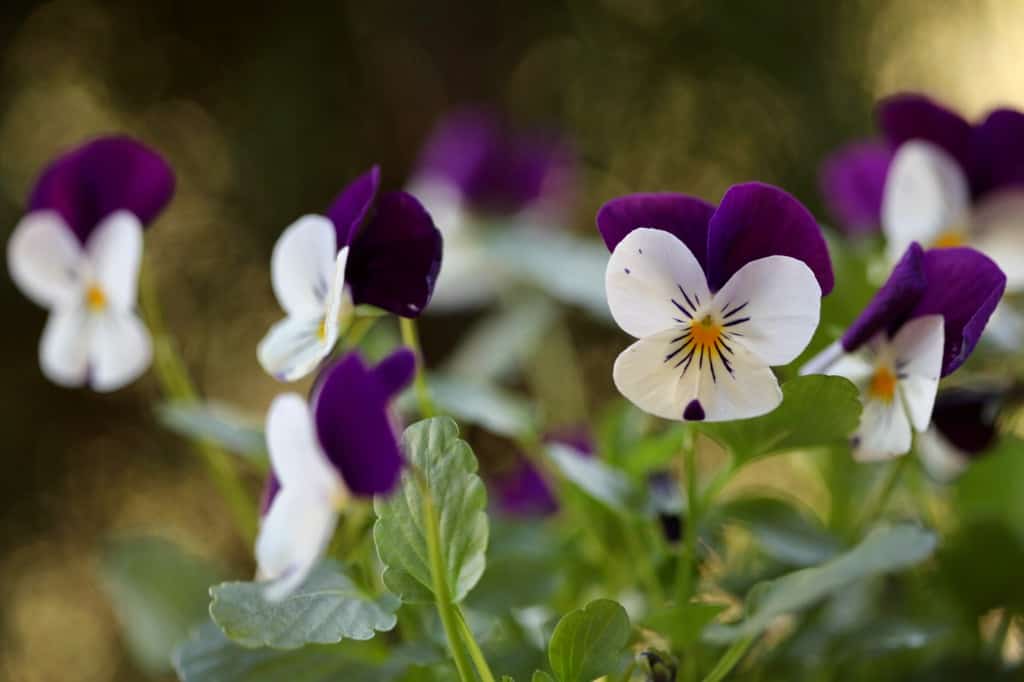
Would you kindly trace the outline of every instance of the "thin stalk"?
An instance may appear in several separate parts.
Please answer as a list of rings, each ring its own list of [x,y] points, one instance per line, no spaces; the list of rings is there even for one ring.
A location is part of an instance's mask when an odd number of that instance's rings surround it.
[[[910,459],[910,455],[905,455],[890,465],[881,482],[876,488],[878,492],[874,496],[872,502],[867,505],[864,516],[855,528],[855,536],[862,535],[876,521],[881,517],[887,507],[892,495],[896,489],[906,466]]]
[[[456,610],[459,620],[460,629],[462,633],[465,644],[469,650],[469,654],[483,682],[496,682],[494,675],[489,666],[470,628],[460,607],[456,606]]]
[[[154,370],[163,395],[170,400],[192,403],[199,402],[198,394],[171,336],[166,330],[152,275],[144,270],[140,285],[140,305],[153,339],[154,355]],[[192,440],[193,449],[205,465],[208,475],[227,505],[237,529],[246,543],[251,543],[256,534],[256,505],[239,477],[232,458],[224,451],[209,441]]]
[[[422,418],[432,418],[436,413],[436,409],[430,394],[425,375],[425,364],[416,327],[415,321],[409,318],[399,317],[402,342],[414,352],[417,358],[417,369],[415,379],[414,388]]]
[[[354,348],[358,345],[373,327],[379,318],[378,316],[371,316],[367,317],[361,317],[355,320],[348,329],[344,337],[346,343],[349,347]]]
[[[990,642],[990,648],[992,656],[999,662],[1003,662],[1003,652],[1005,648],[1007,638],[1011,630],[1013,622],[1013,614],[1009,609],[1004,608],[1001,613],[997,627]]]
[[[723,655],[708,675],[704,678],[703,682],[720,682],[741,660],[755,639],[751,636],[736,641]]]
[[[683,481],[687,504],[685,522],[684,544],[680,554],[676,580],[677,596],[677,604],[686,604],[695,593],[695,576],[697,565],[698,526],[701,512],[698,489],[698,478],[696,468],[696,448],[691,437],[684,444],[684,464]]]

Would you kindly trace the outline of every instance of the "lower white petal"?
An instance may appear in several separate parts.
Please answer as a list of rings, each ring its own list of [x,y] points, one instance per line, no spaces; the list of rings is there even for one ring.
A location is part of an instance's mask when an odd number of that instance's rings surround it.
[[[306,400],[294,392],[276,396],[269,409],[266,422],[266,433],[267,447],[274,472],[283,487],[296,487],[309,490],[326,490],[331,497],[340,499],[341,482],[320,446],[310,407]]]
[[[690,400],[697,398],[699,373],[695,371],[684,373],[675,358],[667,358],[674,348],[674,341],[681,333],[677,330],[668,330],[640,340],[630,346],[617,357],[613,369],[613,380],[620,393],[644,411],[664,419],[681,420],[685,409]]]
[[[913,319],[904,325],[889,344],[898,376],[898,387],[909,414],[910,420],[916,430],[924,431],[930,423],[940,377],[944,344],[944,323],[942,315],[932,315]]]
[[[972,245],[993,259],[1007,276],[1007,290],[1012,292],[1024,290],[1024,192],[1018,189],[998,192],[985,198],[975,209],[972,216],[972,223],[975,233]]]
[[[921,433],[917,443],[917,450],[925,470],[935,480],[943,483],[951,481],[964,472],[970,463],[970,459],[963,453],[944,438],[933,426]]]
[[[84,385],[88,376],[90,321],[87,311],[81,307],[56,308],[50,315],[42,335],[39,351],[40,366],[44,375],[51,381],[62,386],[75,387]]]
[[[257,353],[260,364],[269,374],[282,381],[295,381],[315,370],[322,360],[328,356],[331,350],[326,337],[321,331],[321,326],[325,324],[322,319],[303,319],[287,318],[274,325],[258,345]]]
[[[905,409],[899,400],[884,401],[880,400],[865,400],[859,428],[855,437],[854,458],[860,461],[875,461],[889,459],[908,453],[912,444],[912,431]]]
[[[116,390],[132,382],[145,372],[152,362],[153,351],[150,335],[143,322],[132,312],[109,311],[94,316],[89,342],[89,384],[95,391],[106,392]]]
[[[14,282],[24,295],[39,305],[49,308],[73,304],[82,298],[84,284],[81,279],[81,271],[84,264],[84,253],[78,241],[59,214],[53,211],[35,211],[25,216],[15,228],[8,242],[7,255],[8,270]]]
[[[138,217],[127,211],[117,211],[103,220],[90,235],[86,247],[91,266],[91,273],[102,292],[107,305],[121,311],[127,311],[134,308],[137,296],[137,286],[143,246],[143,229]]]
[[[300,586],[323,555],[333,535],[338,514],[330,499],[314,490],[306,490],[300,487],[283,487],[275,498],[261,527],[255,547],[259,578],[270,581],[264,593],[269,601],[279,601]]]
[[[777,378],[769,367],[759,358],[738,344],[733,344],[733,352],[728,355],[732,371],[723,372],[720,364],[713,377],[707,365],[703,371],[699,386],[699,400],[705,415],[704,421],[714,422],[746,419],[769,413],[781,404],[783,397]]]

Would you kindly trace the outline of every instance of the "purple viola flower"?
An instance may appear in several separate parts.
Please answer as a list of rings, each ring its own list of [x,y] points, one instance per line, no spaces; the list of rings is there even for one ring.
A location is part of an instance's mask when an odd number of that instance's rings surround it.
[[[495,479],[493,487],[495,500],[500,511],[506,515],[520,517],[545,516],[555,513],[559,507],[557,497],[548,482],[537,468],[527,457],[520,457],[515,466]],[[567,431],[551,433],[544,438],[544,443],[561,445],[581,457],[591,457],[594,453],[593,441],[584,429],[576,429]]]
[[[368,497],[393,491],[404,463],[397,436],[390,418],[388,403],[410,382],[415,371],[415,356],[410,350],[400,349],[374,367],[367,367],[356,353],[351,353],[322,371],[310,403],[294,392],[281,395],[274,399],[267,416],[266,435],[272,470],[265,496],[266,514],[255,546],[260,578],[270,581],[266,593],[269,599],[280,599],[299,586],[321,557],[331,539],[340,510],[351,496]]]
[[[597,226],[612,253],[606,273],[607,299],[613,317],[622,329],[639,340],[617,357],[613,374],[618,390],[641,409],[666,419],[720,421],[753,417],[775,409],[783,396],[770,366],[791,363],[808,344],[818,324],[821,297],[834,287],[831,263],[821,229],[805,207],[784,191],[758,182],[730,187],[717,208],[694,197],[670,193],[629,195],[607,202],[598,213]]]
[[[931,427],[920,436],[918,450],[925,468],[934,479],[944,482],[951,480],[966,470],[970,462],[982,456],[998,439],[997,420],[1005,397],[1003,391],[989,389],[967,388],[954,388],[939,392],[935,402]]]
[[[39,360],[44,376],[63,387],[88,385],[96,391],[113,391],[137,379],[151,364],[152,348],[149,332],[135,312],[138,275],[141,262],[144,226],[153,221],[171,199],[175,182],[172,170],[159,154],[131,138],[118,136],[97,138],[57,158],[43,171],[30,194],[28,212],[16,227],[8,243],[8,269],[16,285],[30,299],[51,312],[40,343]]]
[[[329,354],[352,317],[355,305],[370,304],[402,317],[417,317],[430,302],[441,261],[442,239],[429,214],[414,196],[401,190],[379,194],[380,172],[376,166],[344,188],[324,215],[305,215],[287,228],[275,244],[271,265],[273,291],[287,317],[272,327],[258,347],[258,359],[267,372],[279,379],[290,382],[311,373]]]
[[[837,221],[837,226],[852,234],[867,234],[881,230],[880,220],[886,175],[894,153],[886,143],[874,141],[863,141],[848,145],[831,156],[823,163],[820,176],[823,195],[830,213]]]
[[[914,242],[895,266],[889,278],[862,313],[836,342],[803,367],[802,374],[823,373],[845,376],[859,386],[864,407],[856,440],[855,456],[861,460],[885,459],[910,451],[913,430],[924,431],[931,420],[939,379],[953,372],[964,363],[976,345],[1005,288],[1006,277],[993,261],[973,248],[923,249]]]

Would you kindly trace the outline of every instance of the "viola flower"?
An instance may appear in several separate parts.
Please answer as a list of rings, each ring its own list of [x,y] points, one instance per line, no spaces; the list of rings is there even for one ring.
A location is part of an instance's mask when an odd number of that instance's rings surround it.
[[[275,244],[271,264],[272,285],[276,298],[287,316],[271,328],[258,347],[258,359],[265,370],[279,380],[294,381],[312,372],[329,355],[353,314],[355,305],[369,304],[403,317],[418,317],[430,301],[441,262],[442,239],[429,214],[414,196],[400,190],[379,194],[380,172],[377,165],[344,188],[324,215],[305,215],[287,228]]]
[[[495,478],[493,487],[495,492],[494,498],[500,511],[506,515],[518,517],[547,516],[556,513],[559,507],[557,497],[548,482],[527,457],[522,457],[512,469]],[[581,457],[588,458],[594,455],[594,446],[590,437],[583,431],[566,431],[568,432],[550,434],[544,438],[544,443],[564,445],[568,450]]]
[[[550,134],[512,131],[497,118],[483,111],[465,110],[451,115],[440,123],[423,150],[410,189],[430,210],[445,238],[446,255],[434,300],[434,310],[455,309],[475,306],[490,300],[501,289],[500,264],[488,257],[484,244],[489,228],[550,223],[560,220],[569,202],[574,182],[574,156],[566,144]]]
[[[43,375],[60,386],[75,387],[86,385],[99,392],[115,391],[138,378],[152,362],[152,345],[148,330],[135,312],[138,275],[141,263],[144,227],[155,219],[172,197],[175,182],[172,170],[159,154],[129,137],[116,136],[95,139],[57,158],[41,173],[29,197],[28,210],[8,241],[8,269],[15,284],[30,300],[51,311],[40,342],[39,359]]]
[[[638,194],[618,198],[604,205],[597,216],[598,228],[612,253],[606,272],[606,292],[612,316],[622,329],[638,340],[615,361],[613,377],[619,391],[642,410],[666,419],[721,421],[759,416],[776,408],[783,396],[770,366],[791,363],[808,344],[818,324],[821,296],[833,288],[833,275],[825,241],[813,216],[794,198],[778,188],[756,182],[730,187],[717,208],[699,199],[679,194]]]
[[[933,249],[926,251],[914,242],[896,265],[889,278],[862,313],[837,341],[802,368],[801,374],[824,373],[847,377],[860,388],[864,407],[856,438],[854,456],[861,461],[886,459],[907,453],[912,446],[912,431],[925,432],[931,420],[939,379],[952,373],[965,362],[978,341],[1005,288],[1006,277],[988,257],[970,248]]]
[[[823,163],[820,175],[822,193],[831,215],[837,222],[837,226],[852,235],[862,235],[878,232],[881,228],[881,216],[886,176],[894,152],[886,143],[878,141],[860,141],[842,148]]]
[[[918,443],[918,450],[925,468],[933,478],[941,482],[950,481],[964,472],[971,462],[982,456],[996,441],[998,436],[997,421],[1004,399],[1004,392],[986,389],[954,388],[939,392],[935,403],[931,427],[921,434]]]
[[[264,501],[265,514],[255,546],[259,578],[270,581],[265,591],[268,599],[279,600],[299,586],[321,558],[333,535],[339,512],[350,496],[368,497],[393,491],[404,463],[388,408],[390,401],[410,382],[415,370],[415,356],[410,350],[399,349],[375,367],[368,368],[357,354],[352,352],[323,371],[309,403],[295,392],[281,395],[274,399],[267,416],[266,435],[272,470]]]

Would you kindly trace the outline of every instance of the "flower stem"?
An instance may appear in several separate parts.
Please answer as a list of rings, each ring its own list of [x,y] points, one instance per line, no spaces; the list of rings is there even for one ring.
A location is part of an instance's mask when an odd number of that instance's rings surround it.
[[[703,682],[718,682],[726,677],[731,670],[740,662],[748,649],[755,640],[753,636],[749,636],[736,641],[722,656],[709,674],[704,678]]]
[[[460,607],[456,606],[456,612],[459,618],[459,624],[465,642],[477,671],[483,682],[496,682],[494,675],[489,666],[470,628]]]
[[[685,520],[684,546],[680,550],[679,562],[676,579],[676,602],[680,605],[687,603],[695,592],[695,576],[697,569],[698,526],[700,515],[700,503],[698,489],[698,477],[696,469],[696,448],[692,437],[692,433],[688,432],[683,444],[684,452],[684,466],[683,477],[685,497],[687,504]]]
[[[877,491],[872,502],[866,506],[865,515],[855,527],[854,535],[859,536],[869,529],[885,511],[906,466],[910,459],[910,455],[905,455],[890,465],[885,473],[881,482],[877,487]]]
[[[372,328],[380,317],[370,316],[359,318],[352,323],[345,335],[345,341],[349,347],[353,348],[357,347],[362,340]]]
[[[167,399],[191,403],[198,403],[198,394],[172,338],[165,328],[152,274],[144,269],[140,284],[140,305],[153,339],[154,353],[154,370],[162,392]],[[200,440],[192,440],[193,448],[205,465],[209,476],[227,505],[237,529],[246,543],[252,543],[256,533],[256,506],[240,479],[230,456],[211,442]]]
[[[436,409],[432,400],[426,380],[425,371],[425,364],[416,327],[415,321],[409,318],[400,317],[399,320],[402,342],[414,352],[417,358],[417,368],[414,387],[422,418],[432,418],[436,413]]]

